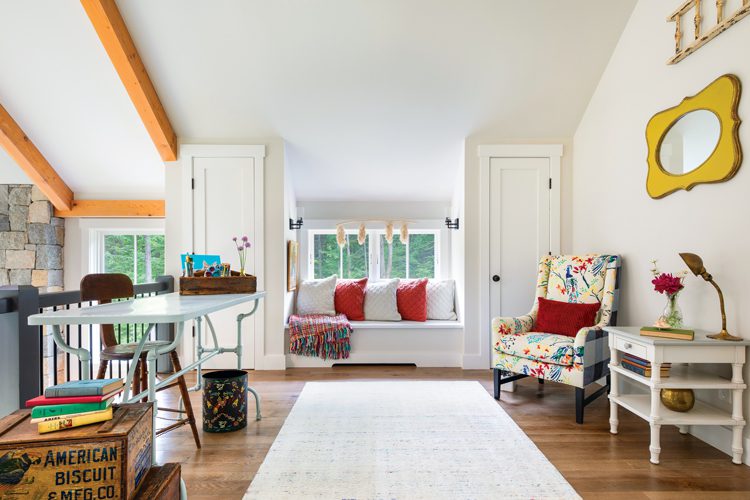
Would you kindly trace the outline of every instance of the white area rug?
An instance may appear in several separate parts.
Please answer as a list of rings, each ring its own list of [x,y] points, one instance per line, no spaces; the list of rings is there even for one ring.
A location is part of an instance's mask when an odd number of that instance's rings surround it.
[[[348,382],[308,382],[307,383],[245,495],[246,499],[270,500],[283,499],[429,500],[450,499],[563,499],[580,498],[572,487],[478,382],[402,381]]]

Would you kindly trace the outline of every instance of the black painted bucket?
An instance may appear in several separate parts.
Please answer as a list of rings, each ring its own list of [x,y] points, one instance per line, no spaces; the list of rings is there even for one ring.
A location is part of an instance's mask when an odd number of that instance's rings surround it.
[[[203,431],[217,433],[234,431],[247,427],[247,372],[240,370],[221,370],[207,373],[203,375]]]

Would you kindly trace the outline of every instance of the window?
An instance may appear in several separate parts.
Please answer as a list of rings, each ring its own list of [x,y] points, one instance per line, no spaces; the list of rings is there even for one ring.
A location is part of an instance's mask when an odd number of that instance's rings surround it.
[[[315,279],[325,278],[334,274],[340,277],[348,279],[360,279],[368,276],[369,234],[362,246],[358,242],[357,233],[347,233],[346,243],[341,249],[336,240],[336,232],[324,231],[313,232],[311,249],[312,253],[312,274]]]
[[[110,231],[98,231],[98,238],[96,238],[96,259],[98,272],[113,273],[120,273],[128,275],[135,284],[153,282],[156,277],[164,274],[165,266],[164,237],[162,233],[143,231],[134,232]]]
[[[410,232],[406,245],[402,243],[399,237],[395,234],[391,245],[386,241],[384,233],[380,231],[379,277],[384,279],[393,278],[402,278],[406,279],[419,278],[435,278],[437,256],[436,247],[437,232],[420,232]]]
[[[404,279],[423,278],[436,278],[438,273],[439,251],[439,230],[411,230],[406,244],[402,244],[397,233],[390,244],[386,241],[383,229],[368,231],[364,245],[358,244],[356,231],[347,231],[347,240],[343,248],[339,248],[334,230],[309,230],[309,261],[308,276],[314,279],[321,279],[335,274],[346,279],[357,279],[367,277],[374,279],[400,278]]]

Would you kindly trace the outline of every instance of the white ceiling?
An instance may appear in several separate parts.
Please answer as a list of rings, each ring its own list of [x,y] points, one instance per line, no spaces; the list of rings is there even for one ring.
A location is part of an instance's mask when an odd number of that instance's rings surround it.
[[[463,153],[463,139],[476,133],[502,140],[571,137],[636,0],[445,0],[213,0],[119,0],[119,6],[178,136],[184,142],[249,142],[274,135],[284,137],[297,197],[302,200],[392,200],[397,199],[448,200]],[[116,197],[140,190],[157,195],[163,191],[162,164],[78,1],[74,0],[0,0],[0,25],[0,100],[75,191]]]

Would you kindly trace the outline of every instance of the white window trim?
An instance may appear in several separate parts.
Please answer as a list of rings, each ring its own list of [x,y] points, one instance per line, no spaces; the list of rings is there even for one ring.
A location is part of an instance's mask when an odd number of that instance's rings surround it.
[[[380,275],[380,236],[386,234],[384,229],[367,230],[367,236],[369,240],[368,251],[368,280],[375,281],[381,280]],[[307,271],[307,279],[312,280],[315,276],[314,239],[316,235],[336,235],[336,229],[308,229],[307,262],[308,262]],[[435,238],[434,249],[435,247],[434,262],[434,279],[441,279],[441,229],[409,229],[409,234],[432,234]],[[340,248],[339,273],[340,278],[343,274],[343,249]],[[409,276],[409,246],[407,241],[406,265],[407,269],[407,276]],[[358,235],[358,230],[346,229],[346,235]],[[394,233],[394,239],[399,237],[398,233]]]

